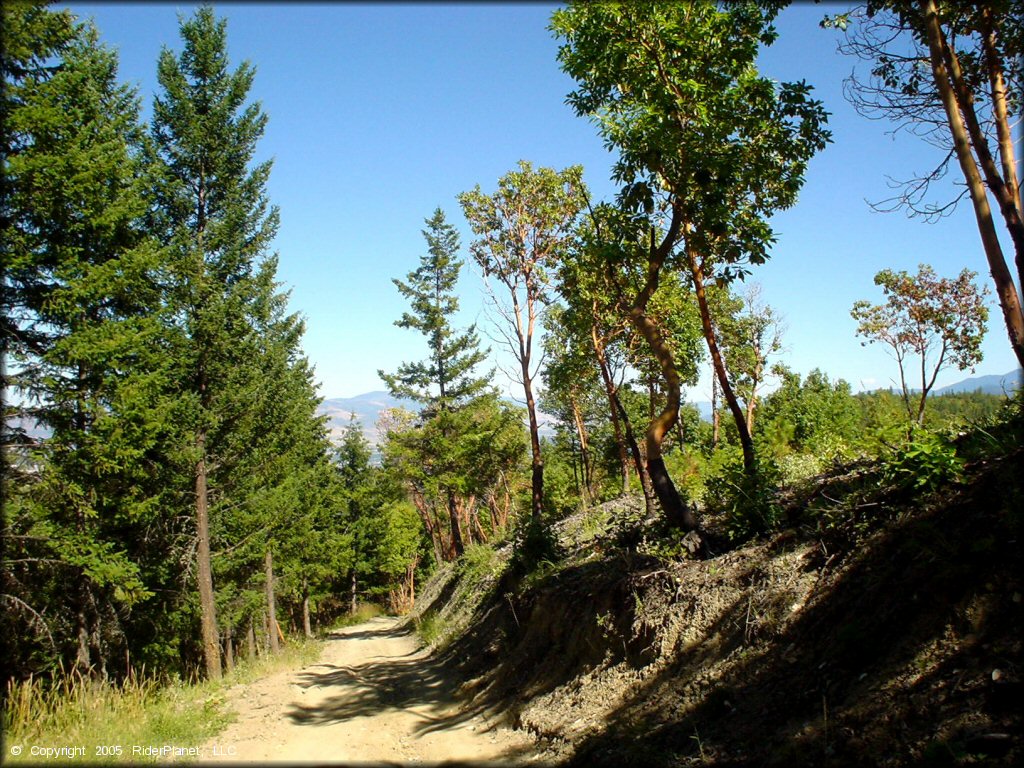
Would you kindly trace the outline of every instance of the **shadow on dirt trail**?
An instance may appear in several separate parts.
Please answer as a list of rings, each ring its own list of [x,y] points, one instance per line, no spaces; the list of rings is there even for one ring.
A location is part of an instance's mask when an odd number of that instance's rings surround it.
[[[291,722],[300,725],[327,725],[362,717],[372,717],[388,711],[402,711],[421,720],[412,731],[417,736],[458,728],[477,718],[489,716],[486,706],[474,706],[459,694],[460,676],[452,674],[451,664],[436,656],[427,655],[425,648],[398,655],[379,656],[368,662],[352,666],[322,663],[299,674],[295,684],[304,689],[333,689],[337,692],[322,698],[315,704],[294,703],[286,715]],[[389,628],[359,631],[335,637],[331,642],[344,642],[359,639],[396,639],[413,635],[408,625],[400,624]],[[499,723],[489,721],[485,726],[473,728],[484,733],[493,731]]]

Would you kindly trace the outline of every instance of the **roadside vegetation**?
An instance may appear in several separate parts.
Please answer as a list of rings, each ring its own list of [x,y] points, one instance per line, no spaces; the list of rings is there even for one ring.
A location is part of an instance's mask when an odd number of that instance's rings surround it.
[[[85,747],[84,761],[91,763],[119,763],[161,762],[160,756],[132,754],[131,746],[167,745],[184,749],[200,745],[221,731],[233,718],[226,706],[226,690],[284,670],[299,669],[316,661],[322,648],[321,641],[298,637],[283,647],[280,653],[243,660],[218,680],[159,679],[142,671],[119,680],[93,678],[73,672],[59,677],[56,685],[36,678],[8,682],[3,722],[7,752],[4,761],[10,764],[50,762],[29,752],[33,745],[72,745]],[[354,620],[365,621],[374,611],[362,610]],[[23,751],[16,757],[9,751],[12,745],[21,745]]]
[[[1021,4],[928,3],[878,2],[822,22],[846,35],[845,49],[871,61],[870,78],[850,85],[858,108],[915,125],[947,152],[936,173],[911,182],[892,207],[934,217],[956,203],[925,204],[922,197],[954,157],[967,185],[987,268],[940,276],[929,264],[881,270],[850,311],[860,338],[892,352],[894,390],[854,393],[849,382],[787,366],[784,320],[756,284],[757,268],[775,255],[774,214],[798,204],[808,164],[832,142],[827,112],[804,81],[778,83],[757,70],[758,51],[775,40],[779,3],[571,3],[551,15],[558,65],[573,82],[566,104],[616,152],[614,197],[593,201],[579,166],[536,167],[528,160],[456,197],[473,239],[464,246],[440,205],[425,220],[423,252],[393,284],[409,306],[394,324],[420,335],[422,356],[379,374],[391,393],[417,406],[382,413],[375,447],[354,419],[336,445],[328,441],[299,314],[289,314],[272,247],[279,216],[267,195],[271,164],[254,161],[266,125],[251,64],[228,65],[226,24],[206,5],[180,22],[180,50],[159,53],[152,125],[142,125],[137,91],[117,81],[117,58],[90,23],[41,2],[3,5],[3,191],[3,540],[0,597],[8,741],[199,742],[222,725],[225,687],[314,658],[317,634],[381,611],[412,615],[421,637],[474,679],[494,707],[513,699],[512,720],[556,739],[539,714],[559,694],[582,706],[605,695],[597,675],[623,661],[635,672],[684,666],[692,688],[680,694],[667,671],[659,683],[688,702],[677,717],[669,694],[624,703],[621,717],[565,738],[598,760],[624,757],[615,739],[658,763],[681,757],[709,762],[722,721],[740,711],[745,745],[783,724],[792,742],[770,752],[838,749],[828,681],[811,680],[810,663],[837,664],[830,650],[803,642],[817,632],[858,661],[858,646],[876,648],[884,666],[863,673],[910,696],[892,717],[894,732],[913,717],[904,652],[871,611],[881,601],[916,653],[931,642],[931,659],[974,665],[962,723],[941,734],[918,733],[892,761],[1020,756],[1019,734],[1005,713],[985,710],[979,669],[996,663],[967,639],[988,632],[1004,661],[992,683],[1019,685],[1019,645],[1004,644],[1019,608],[986,625],[990,599],[1020,597],[1006,543],[1020,535],[1022,403],[1018,380],[999,393],[935,394],[939,373],[974,370],[988,325],[987,271],[1012,350],[1024,362],[1024,323],[1018,291],[1024,236],[1012,123],[1020,117]],[[468,261],[486,279],[493,336],[515,362],[525,408],[502,397],[477,326],[456,327],[458,277]],[[882,706],[843,669],[837,695],[851,731]],[[804,730],[760,710],[777,683]],[[682,398],[705,370],[712,375],[710,414]],[[932,603],[928,613],[890,599],[903,578]],[[959,687],[923,661],[933,674],[929,695],[953,697]],[[682,649],[724,666],[714,683]],[[781,682],[788,658],[798,659],[802,691]],[[892,57],[884,42],[898,39],[917,55]],[[1007,234],[1017,257],[1007,260],[999,234]]]

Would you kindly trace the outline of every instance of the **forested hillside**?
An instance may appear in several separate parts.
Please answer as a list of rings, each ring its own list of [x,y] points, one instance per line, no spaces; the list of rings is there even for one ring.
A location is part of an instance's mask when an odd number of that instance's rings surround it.
[[[636,748],[716,764],[712,746],[725,753],[725,717],[743,719],[738,738],[753,755],[775,721],[761,708],[794,706],[804,718],[820,703],[784,683],[786,659],[835,661],[809,638],[818,631],[855,655],[867,636],[851,627],[846,598],[868,613],[876,589],[899,590],[901,574],[929,601],[974,600],[985,578],[1020,602],[1007,545],[1020,534],[1020,485],[998,480],[1021,469],[1022,391],[942,391],[940,375],[978,367],[986,334],[998,334],[1024,364],[1024,319],[1019,298],[1024,242],[1018,165],[1022,10],[1019,4],[881,3],[825,18],[847,52],[870,60],[873,80],[849,87],[861,111],[915,124],[940,149],[938,173],[959,174],[981,238],[955,274],[884,267],[848,311],[852,329],[836,345],[877,345],[890,355],[893,389],[862,392],[818,367],[803,375],[788,360],[785,320],[755,279],[775,253],[777,215],[798,206],[809,164],[833,142],[827,110],[805,81],[776,81],[758,71],[758,54],[776,40],[780,2],[569,4],[550,15],[561,71],[572,81],[566,108],[591,124],[614,156],[614,197],[596,199],[570,156],[559,169],[522,161],[456,196],[463,230],[440,208],[424,211],[421,249],[390,282],[408,309],[396,317],[363,317],[356,334],[394,323],[421,353],[378,375],[387,392],[378,405],[320,398],[315,367],[302,348],[306,327],[278,273],[279,211],[268,193],[273,166],[258,150],[267,126],[255,64],[228,55],[228,24],[208,5],[180,17],[178,37],[153,54],[158,86],[145,123],[138,89],[119,81],[118,57],[91,23],[46,2],[3,4],[2,91],[3,519],[0,589],[5,691],[5,728],[33,728],[35,702],[71,698],[68,680],[108,686],[217,680],[257,657],[268,659],[374,606],[400,616],[414,610],[424,581],[442,572],[416,622],[429,641],[448,633],[476,654],[462,666],[528,715],[532,699],[506,677],[516,667],[543,695],[587,695],[588,675],[608,659],[588,657],[586,632],[623,642],[622,659],[646,670],[656,640],[678,651],[679,615],[638,631],[645,599],[695,574],[747,598],[744,628],[718,626],[731,654],[744,640],[765,639],[750,656],[728,657],[729,700],[705,700],[687,688],[699,714],[678,720],[710,741],[707,755],[664,726]],[[674,723],[672,682],[657,678],[658,714],[633,697],[609,722],[573,743],[606,762],[628,757],[637,722]],[[762,606],[744,590],[803,557],[831,587],[814,593],[810,565]],[[482,276],[489,315],[461,323],[459,279],[465,270]],[[865,722],[875,699],[842,677],[845,725]],[[452,572],[465,576],[468,625],[437,618],[452,597]],[[958,559],[938,570],[935,590],[921,568],[891,569],[886,557],[940,557]],[[907,183],[895,205],[928,216],[921,195],[935,175]],[[796,593],[816,598],[813,627],[779,613]],[[942,643],[939,610],[928,628],[898,624],[912,643]],[[713,386],[709,419],[684,395],[704,374]],[[1019,644],[1003,648],[1002,682],[1019,686]],[[839,756],[858,760],[887,738],[883,729]],[[806,737],[828,758],[828,725]],[[771,704],[767,691],[776,685],[792,699]]]

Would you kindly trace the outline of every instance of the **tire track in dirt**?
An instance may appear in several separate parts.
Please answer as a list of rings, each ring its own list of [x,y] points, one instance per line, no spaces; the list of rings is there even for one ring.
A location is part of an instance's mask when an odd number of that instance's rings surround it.
[[[528,762],[538,753],[529,735],[503,727],[483,712],[465,706],[457,697],[457,684],[436,659],[432,659],[400,619],[380,617],[335,633],[327,640],[319,662],[306,668],[279,673],[229,691],[229,704],[237,714],[237,720],[203,746],[201,762],[274,762],[370,763],[398,765],[442,762],[503,765]]]

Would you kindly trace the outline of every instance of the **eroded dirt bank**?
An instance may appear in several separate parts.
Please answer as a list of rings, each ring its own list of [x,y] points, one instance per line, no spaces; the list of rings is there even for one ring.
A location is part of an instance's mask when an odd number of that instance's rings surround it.
[[[413,633],[398,619],[381,617],[336,633],[327,642],[318,663],[297,671],[283,672],[230,690],[229,702],[239,719],[203,748],[205,761],[260,763],[274,762],[379,763],[398,765],[419,763],[464,762],[474,765],[524,763],[533,757],[533,741],[525,734],[502,727],[486,712],[460,707],[456,694],[458,683],[418,643]]]

